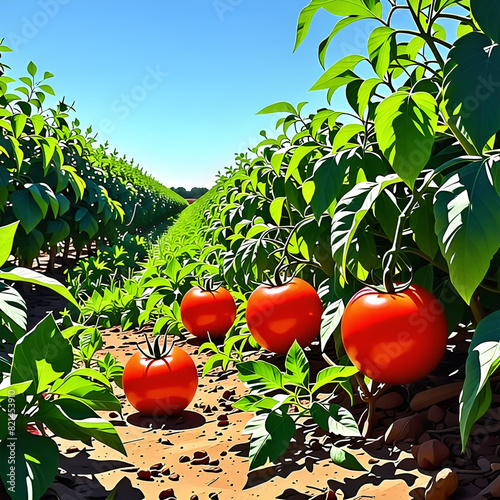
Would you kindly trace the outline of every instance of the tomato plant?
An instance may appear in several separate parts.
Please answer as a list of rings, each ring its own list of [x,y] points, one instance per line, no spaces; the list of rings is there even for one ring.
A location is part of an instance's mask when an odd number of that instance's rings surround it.
[[[188,291],[184,296],[181,303],[180,310],[183,325],[192,334],[199,338],[206,339],[210,336],[212,338],[220,338],[224,336],[233,324],[236,317],[237,309],[233,298],[229,292],[224,288],[220,287],[213,289],[210,287],[205,289],[199,286],[195,286]]]
[[[275,286],[263,284],[256,288],[250,297],[247,305],[246,316],[247,323],[251,333],[259,345],[272,352],[286,354],[296,339],[301,348],[308,345],[319,335],[323,306],[317,293],[311,285],[302,279],[295,277],[288,282]]]
[[[166,339],[168,331],[164,337],[164,342],[161,349],[159,343],[159,335],[152,346],[146,336],[147,350],[142,350],[138,345],[139,351],[132,356],[125,366],[122,379],[124,392],[130,403],[142,414],[156,416],[167,416],[178,413],[184,410],[192,400],[196,392],[198,384],[198,377],[196,367],[193,360],[186,352],[172,344],[168,347]]]
[[[406,384],[417,381],[430,373],[438,364],[444,353],[448,336],[448,329],[445,314],[438,300],[428,291],[417,285],[412,285],[405,290],[395,293],[385,293],[366,287],[355,294],[349,302],[344,312],[341,324],[342,341],[347,354],[355,366],[365,375],[378,382],[393,384]]]

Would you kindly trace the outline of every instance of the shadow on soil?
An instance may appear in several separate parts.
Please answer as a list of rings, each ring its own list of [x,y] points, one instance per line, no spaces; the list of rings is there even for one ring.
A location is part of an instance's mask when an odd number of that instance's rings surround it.
[[[154,417],[142,415],[138,412],[130,415],[127,418],[127,422],[131,425],[142,428],[168,430],[179,430],[194,429],[202,426],[207,422],[204,416],[196,412],[186,410],[172,417]]]
[[[89,499],[102,500],[107,499],[111,492],[106,490],[99,481],[96,475],[134,465],[118,460],[93,460],[86,451],[82,451],[71,458],[60,454],[59,465],[59,472],[54,481],[41,500],[84,500]],[[123,477],[112,491],[116,492],[115,500],[141,500],[145,497],[140,490],[133,487],[129,478]]]

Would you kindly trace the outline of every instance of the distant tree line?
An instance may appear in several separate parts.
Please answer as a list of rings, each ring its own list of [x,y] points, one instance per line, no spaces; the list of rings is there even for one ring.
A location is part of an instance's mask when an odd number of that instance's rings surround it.
[[[208,189],[204,187],[193,187],[192,189],[188,190],[186,188],[182,187],[171,187],[171,190],[183,197],[184,199],[191,198],[197,199],[199,198],[208,191]]]

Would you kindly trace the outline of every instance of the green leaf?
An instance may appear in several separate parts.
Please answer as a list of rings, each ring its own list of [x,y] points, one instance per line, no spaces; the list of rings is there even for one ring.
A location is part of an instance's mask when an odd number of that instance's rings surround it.
[[[495,311],[480,322],[477,326],[470,345],[466,366],[466,372],[464,384],[460,397],[460,430],[462,442],[462,449],[464,449],[473,424],[486,412],[491,402],[491,389],[488,380],[491,375],[500,365],[500,311]]]
[[[43,166],[44,172],[47,173],[52,159],[54,155],[56,149],[57,143],[57,139],[50,137],[46,137],[41,139],[40,140],[40,145],[42,150]]]
[[[481,151],[491,137],[500,130],[500,94],[499,90],[500,74],[500,46],[492,46],[491,39],[482,33],[472,32],[458,39],[449,53],[449,59],[445,67],[444,94],[447,111],[452,118],[464,128],[479,152]]]
[[[0,279],[15,281],[26,282],[46,287],[62,296],[75,305],[79,310],[79,304],[67,288],[55,279],[43,275],[29,269],[19,267],[21,268],[14,268],[7,272],[0,272]]]
[[[469,303],[474,292],[485,276],[489,268],[491,259],[498,251],[500,244],[500,198],[491,182],[487,167],[492,160],[481,162],[474,162],[447,177],[435,195],[434,200],[435,228],[442,254],[448,263],[451,282],[464,300]]]
[[[433,293],[434,279],[434,268],[432,264],[428,264],[419,268],[414,274],[413,278],[412,283],[420,286],[424,288],[431,293]]]
[[[475,20],[484,33],[497,43],[500,43],[500,26],[498,22],[500,18],[500,0],[488,0],[487,2],[480,0],[471,0],[470,5],[472,14]]]
[[[383,81],[378,78],[372,78],[363,81],[360,86],[357,95],[357,109],[358,115],[362,117],[377,87]]]
[[[302,190],[302,194],[304,199],[307,204],[310,204],[315,192],[315,185],[314,181],[310,180],[306,180],[302,186],[301,185]]]
[[[111,385],[108,379],[101,373],[93,369],[89,368],[80,368],[75,370],[68,374],[64,380],[68,380],[72,377],[76,376],[80,377],[89,378],[95,380],[99,382],[110,389],[111,389]]]
[[[395,31],[391,28],[386,26],[382,26],[374,29],[371,33],[367,45],[369,58],[376,73],[382,79],[388,70],[390,63],[396,52],[396,48]]]
[[[37,436],[24,432],[16,431],[16,441],[5,440],[0,443],[0,473],[2,481],[12,500],[18,500],[37,499],[41,498],[52,483],[58,471],[59,450],[55,441],[47,437]],[[11,456],[12,443],[14,443],[14,449],[13,464],[10,460]],[[13,469],[15,474],[8,475]]]
[[[102,348],[103,344],[102,336],[98,328],[95,327],[91,327],[80,333],[79,344],[80,349],[85,359],[90,360],[97,351]]]
[[[30,62],[27,67],[27,70],[29,74],[33,77],[36,75],[37,70],[37,66],[32,62]]]
[[[299,166],[301,161],[309,154],[320,147],[316,144],[303,144],[293,151],[293,155],[288,166],[286,173],[285,180],[287,180],[293,175],[295,171]]]
[[[241,381],[245,382],[254,393],[263,393],[272,390],[279,389],[283,389],[282,375],[277,367],[264,361],[246,361],[235,365],[239,373],[238,375]]]
[[[357,437],[361,435],[353,415],[346,409],[336,404],[330,404],[327,409],[324,405],[316,402],[312,404],[310,411],[314,420],[320,427],[329,432],[341,436],[353,436]]]
[[[277,459],[285,452],[295,432],[295,424],[292,418],[285,413],[272,412],[257,415],[248,422],[242,434],[251,434],[250,448],[249,452],[250,466],[250,471]]]
[[[315,162],[314,168],[312,176],[308,180],[314,181],[314,193],[310,203],[312,210],[317,221],[325,213],[334,203],[341,188],[345,177],[351,155],[351,152],[343,152],[336,154],[329,154],[321,158]]]
[[[259,395],[250,394],[233,403],[233,407],[248,412],[257,412],[263,410],[271,410],[279,408],[281,405],[292,401],[292,397],[281,394],[274,397],[270,397]]]
[[[345,57],[336,63],[327,70],[313,86],[310,90],[321,90],[333,88],[335,87],[337,78],[343,76],[346,72],[351,71],[356,67],[358,63],[366,59],[365,57],[357,55],[351,55]],[[352,79],[356,78],[354,75]]]
[[[4,265],[11,253],[15,235],[19,222],[13,222],[13,223],[0,227],[0,267]]]
[[[12,117],[12,125],[14,136],[17,138],[19,138],[23,132],[27,121],[27,116],[23,114],[17,114]]]
[[[24,157],[24,153],[22,149],[20,148],[19,141],[14,137],[9,137],[9,141],[11,145],[18,170],[20,171],[23,161]]]
[[[435,257],[439,249],[439,243],[435,231],[430,231],[429,228],[433,228],[435,224],[433,201],[432,195],[427,195],[420,199],[418,208],[411,213],[409,220],[410,227],[413,231],[413,237],[419,248],[427,255],[432,258]]]
[[[364,125],[359,124],[349,124],[344,126],[339,130],[335,136],[332,147],[332,153],[336,152],[341,148],[348,145],[349,141],[356,135],[360,133],[365,131]]]
[[[345,308],[343,299],[338,299],[338,300],[328,305],[323,312],[322,317],[320,333],[321,348],[324,352],[327,343],[331,337],[339,327],[343,314]]]
[[[395,234],[398,218],[401,212],[398,205],[395,196],[391,193],[386,191],[380,195],[374,205],[373,213],[380,224],[385,234],[392,240]]]
[[[52,389],[50,393],[74,398],[84,403],[94,410],[117,411],[121,413],[121,403],[107,388],[92,382],[78,375],[68,377],[58,385],[56,389]]]
[[[384,155],[391,164],[394,170],[409,187],[413,189],[415,181],[429,160],[434,140],[438,118],[436,101],[432,95],[422,92],[410,93],[406,91],[399,91],[386,98],[377,106],[375,118],[375,129],[377,140]]]
[[[325,62],[326,52],[329,45],[333,38],[342,30],[346,27],[354,22],[364,18],[361,16],[350,16],[344,18],[337,22],[334,28],[328,37],[323,40],[320,44],[318,50],[318,57],[321,65],[325,70]]]
[[[226,359],[229,359],[223,354],[219,353],[213,355],[208,359],[203,368],[202,376],[204,376],[210,372],[211,370],[221,366]]]
[[[48,205],[43,199],[36,201],[34,192],[27,189],[20,189],[11,193],[9,198],[12,204],[13,211],[15,216],[20,222],[26,233],[30,233],[43,219]]]
[[[284,383],[287,384],[289,383],[307,388],[309,384],[309,363],[302,349],[295,339],[287,354],[285,360],[285,367],[286,373],[284,377]]]
[[[316,3],[323,4],[322,6],[331,13],[338,16],[354,15],[361,16],[365,18],[369,18],[372,17],[377,18],[382,15],[382,5],[380,0],[317,0]]]
[[[54,96],[55,94],[55,93],[51,86],[46,84],[41,84],[43,85],[39,85],[39,88],[43,91],[49,94]]]
[[[54,401],[40,400],[40,409],[37,415],[37,419],[43,421],[48,428],[57,435],[64,439],[80,440],[91,447],[93,438],[126,455],[125,449],[120,438],[112,424],[100,417],[97,413],[84,403],[68,397],[62,396]]]
[[[269,114],[274,113],[283,112],[291,114],[296,115],[298,114],[295,108],[290,104],[286,102],[279,102],[268,106],[264,108],[255,114]]]
[[[283,208],[284,202],[285,204],[286,198],[284,197],[279,197],[274,199],[271,203],[269,207],[270,214],[272,219],[276,222],[276,225],[280,225]]]
[[[331,459],[335,464],[340,466],[346,469],[357,471],[367,471],[352,454],[342,449],[332,445],[330,452]]]
[[[0,402],[7,398],[11,396],[15,396],[24,393],[29,388],[33,381],[30,380],[25,382],[14,384],[4,387],[0,389]]]
[[[384,177],[380,176],[377,182],[364,181],[356,185],[345,195],[341,199],[338,203],[332,221],[332,237],[331,241],[334,259],[345,277],[346,264],[349,247],[359,225],[374,203],[377,198],[383,191],[387,187],[402,180],[395,174],[390,174]]]
[[[35,114],[30,117],[34,130],[35,135],[41,134],[40,133],[45,125],[45,121],[43,117],[41,115]]]
[[[14,349],[11,377],[11,383],[19,383],[27,381],[34,381],[28,390],[28,394],[39,394],[45,391],[56,380],[71,371],[73,360],[73,355],[71,345],[61,334],[52,315],[49,315],[20,339]]]
[[[325,368],[319,372],[316,377],[316,382],[312,388],[311,393],[315,392],[326,385],[334,382],[343,383],[348,380],[358,372],[358,368],[351,366],[330,366]]]

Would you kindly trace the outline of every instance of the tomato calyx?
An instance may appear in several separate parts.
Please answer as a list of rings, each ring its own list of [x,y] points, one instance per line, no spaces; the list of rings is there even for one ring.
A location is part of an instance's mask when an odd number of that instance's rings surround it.
[[[144,334],[147,346],[145,350],[140,347],[138,343],[136,345],[138,349],[146,358],[154,360],[159,360],[164,358],[168,356],[172,350],[174,345],[173,339],[169,346],[167,336],[170,329],[170,326],[164,334],[164,341],[162,346],[159,345],[160,335],[157,336],[152,346],[146,334]]]

